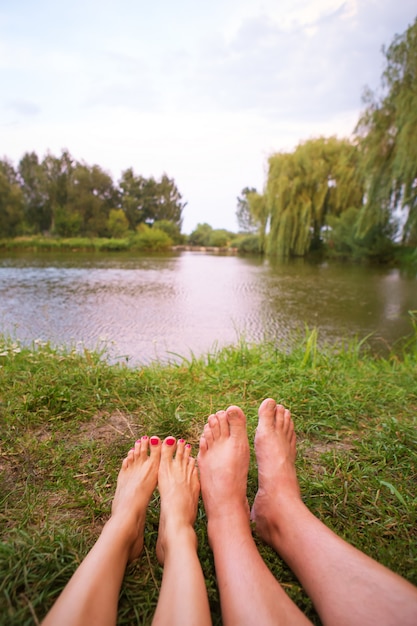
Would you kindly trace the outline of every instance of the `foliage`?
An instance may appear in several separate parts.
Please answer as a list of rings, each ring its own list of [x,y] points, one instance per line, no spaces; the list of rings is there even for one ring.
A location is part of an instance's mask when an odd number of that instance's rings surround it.
[[[129,224],[126,216],[122,209],[111,209],[109,215],[107,222],[107,229],[111,237],[120,238],[126,236],[129,228]]]
[[[75,237],[82,231],[82,218],[79,212],[71,212],[66,208],[60,207],[56,207],[54,214],[54,235],[64,238]]]
[[[360,209],[350,208],[343,212],[340,216],[328,216],[328,222],[329,228],[324,234],[324,238],[328,248],[328,253],[332,256],[336,256],[358,260],[375,258],[382,262],[386,262],[392,259],[394,250],[394,245],[392,239],[393,233],[389,226],[385,224],[377,224],[368,230],[367,235],[361,235],[358,231],[357,225]]]
[[[181,228],[182,220],[182,211],[186,204],[181,202],[181,196],[173,180],[169,179],[164,173],[159,182],[152,177],[148,179],[137,175],[129,168],[123,172],[119,185],[121,192],[121,206],[125,213],[132,231],[140,224],[145,223],[150,225],[156,221],[169,220]]]
[[[417,57],[417,18],[403,35],[396,35],[388,49],[384,49],[385,59],[385,67],[382,77],[382,97],[378,96],[368,89],[364,97],[366,108],[359,121],[356,130],[362,153],[362,166],[367,177],[367,199],[361,218],[360,226],[363,233],[377,223],[386,223],[387,213],[391,213],[398,207],[402,207],[405,214],[403,233],[403,243],[417,245]]]
[[[321,242],[322,230],[329,214],[337,216],[350,207],[358,207],[362,206],[363,190],[363,182],[358,166],[359,153],[355,145],[346,139],[342,140],[335,137],[327,138],[322,137],[299,144],[294,153],[279,153],[269,157],[269,170],[266,191],[266,203],[270,213],[270,232],[268,242],[268,250],[270,255],[289,256],[287,255],[304,256],[314,244]]]
[[[133,248],[140,250],[157,251],[166,250],[172,246],[172,240],[167,233],[157,228],[153,227],[152,228],[145,224],[141,224],[138,229],[137,233],[133,239]]]
[[[210,239],[213,229],[209,224],[205,223],[198,223],[194,231],[192,231],[188,238],[188,244],[195,246],[209,246]]]
[[[146,434],[184,436],[192,445],[196,455],[199,436],[210,412],[238,403],[247,415],[251,449],[257,421],[257,408],[262,398],[273,396],[292,410],[298,438],[297,470],[305,503],[317,517],[345,539],[412,582],[417,583],[416,546],[417,512],[415,491],[417,354],[415,347],[401,357],[378,359],[366,355],[359,343],[317,350],[317,334],[312,332],[289,351],[268,343],[250,347],[245,342],[201,358],[164,366],[157,363],[138,369],[107,365],[102,355],[86,350],[56,350],[40,343],[28,348],[0,338],[0,435],[2,443],[0,489],[2,508],[0,514],[0,614],[9,626],[40,622],[94,542],[108,515],[121,461],[137,437]],[[127,569],[119,604],[119,625],[151,624],[163,573],[154,555],[161,501],[156,491],[147,512],[144,555]],[[257,541],[261,556],[292,598],[314,624],[320,623],[312,605],[293,574],[271,548]],[[214,625],[221,625],[220,606],[213,561],[207,538],[205,513],[201,503],[195,527],[199,541],[199,556],[204,570]],[[248,481],[248,499],[251,504],[257,489],[257,468],[252,452]]]
[[[166,219],[154,221],[153,227],[165,232],[170,238],[175,245],[183,244],[185,240],[185,236],[181,233],[179,225],[173,222]]]
[[[261,241],[259,235],[253,234],[252,235],[248,235],[240,238],[236,240],[236,245],[238,249],[239,253],[246,254],[261,254]]]
[[[0,162],[0,234],[7,237],[12,237],[20,233],[23,219],[23,196],[20,188],[17,182],[14,170],[12,166],[6,159]]]
[[[213,229],[208,240],[208,245],[212,247],[223,247],[221,248],[227,247],[230,243],[231,239],[233,235],[228,231],[224,229]]]
[[[242,191],[240,196],[238,196],[237,201],[237,205],[236,216],[240,231],[244,233],[255,233],[258,229],[258,225],[254,216],[251,211],[248,197],[250,194],[257,193],[256,189],[254,188],[245,187]]]
[[[192,233],[188,237],[188,243],[193,246],[208,247],[219,247],[223,248],[229,246],[235,236],[232,232],[224,229],[213,229],[208,223],[199,223]]]
[[[99,166],[76,161],[66,149],[58,157],[48,153],[41,161],[35,152],[23,154],[16,171],[8,160],[0,161],[0,236],[9,237],[25,234],[51,234],[65,237],[72,236],[92,237],[125,236],[128,227],[133,232],[140,223],[151,224],[158,220],[172,223],[180,234],[182,222],[182,211],[185,206],[174,181],[164,173],[159,180],[135,175],[132,169],[124,171],[118,184],[114,183],[110,175]]]

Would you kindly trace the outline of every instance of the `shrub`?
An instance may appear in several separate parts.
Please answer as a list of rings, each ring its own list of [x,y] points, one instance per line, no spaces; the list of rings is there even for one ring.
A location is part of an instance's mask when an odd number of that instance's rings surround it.
[[[133,240],[133,248],[140,250],[159,251],[169,249],[172,245],[172,240],[167,233],[158,228],[146,226],[147,225],[142,224],[139,229]]]

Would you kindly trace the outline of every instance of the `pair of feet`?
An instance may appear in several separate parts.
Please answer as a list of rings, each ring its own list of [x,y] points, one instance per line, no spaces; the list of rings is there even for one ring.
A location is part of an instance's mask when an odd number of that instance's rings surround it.
[[[250,457],[245,415],[239,407],[232,406],[209,416],[200,441],[198,457],[199,474],[190,447],[183,439],[177,441],[171,436],[162,441],[157,437],[141,437],[124,460],[118,478],[116,491],[112,507],[112,522],[117,524],[126,537],[130,560],[137,558],[142,550],[146,510],[154,489],[158,484],[161,500],[161,510],[159,531],[156,551],[158,560],[163,563],[171,542],[175,542],[178,533],[192,531],[196,517],[201,479],[201,489],[208,522],[221,518],[232,518],[243,513],[255,522],[257,531],[266,542],[273,543],[273,535],[280,531],[275,525],[279,519],[279,508],[283,498],[300,499],[298,483],[295,472],[296,438],[290,412],[270,398],[259,406],[259,420],[255,437],[255,448],[259,478],[259,488],[250,514],[246,495],[248,470]]]

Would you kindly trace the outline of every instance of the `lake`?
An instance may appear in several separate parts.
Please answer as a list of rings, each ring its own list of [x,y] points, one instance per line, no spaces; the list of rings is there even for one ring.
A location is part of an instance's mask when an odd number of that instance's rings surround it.
[[[37,341],[48,341],[53,344],[106,350],[110,362],[123,361],[131,365],[147,364],[154,360],[166,361],[203,355],[212,350],[236,342],[243,335],[249,343],[269,339],[286,349],[294,339],[294,333],[304,333],[305,326],[318,329],[320,342],[337,342],[345,338],[370,336],[369,343],[373,350],[384,353],[411,331],[410,310],[417,311],[417,278],[398,269],[373,268],[332,263],[310,263],[300,259],[287,262],[194,252],[184,252],[151,256],[139,256],[125,253],[39,252],[0,252],[0,332],[27,344]]]

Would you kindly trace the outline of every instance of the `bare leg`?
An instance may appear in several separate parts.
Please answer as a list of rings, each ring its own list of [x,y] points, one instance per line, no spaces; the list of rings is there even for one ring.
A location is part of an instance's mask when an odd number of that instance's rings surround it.
[[[211,626],[211,619],[207,593],[203,574],[197,554],[197,539],[193,526],[196,518],[200,486],[195,460],[190,455],[191,447],[181,438],[177,444],[173,437],[167,437],[163,443],[158,480],[158,486],[161,497],[161,513],[157,547],[157,556],[164,568],[161,590],[157,607],[152,626],[171,624],[169,626]]]
[[[325,626],[359,626],[363,625],[394,626],[412,626],[417,624],[417,589],[407,581],[364,554],[337,536],[311,513],[301,500],[295,468],[296,441],[293,423],[289,411],[271,399],[263,400],[259,410],[259,421],[255,438],[255,446],[259,475],[259,488],[252,510],[252,518],[261,537],[276,550],[292,569],[311,598]]]
[[[148,437],[142,437],[124,459],[118,478],[111,516],[105,525],[98,540],[74,574],[43,622],[43,626],[112,626],[116,624],[119,593],[127,563],[138,557],[142,550],[146,509],[157,482],[161,445],[159,438],[152,436],[150,447]]]
[[[249,462],[249,446],[246,429],[246,419],[240,408],[232,406],[209,417],[201,439],[198,459],[203,499],[208,521],[208,536],[214,555],[216,572],[220,593],[223,623],[227,626],[280,625],[300,626],[310,623],[284,591],[266,566],[255,545],[250,528],[249,509],[246,497],[247,477]]]

